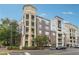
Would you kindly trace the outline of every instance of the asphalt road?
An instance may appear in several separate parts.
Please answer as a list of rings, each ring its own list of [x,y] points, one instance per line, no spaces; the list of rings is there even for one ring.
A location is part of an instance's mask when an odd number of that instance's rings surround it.
[[[42,50],[28,50],[26,51],[32,55],[79,55],[79,48],[68,48],[64,50],[48,50],[50,49]]]
[[[43,50],[27,50],[19,52],[15,51],[17,52],[12,52],[8,54],[11,55],[79,55],[79,48],[68,48],[64,50],[51,50],[47,49]]]

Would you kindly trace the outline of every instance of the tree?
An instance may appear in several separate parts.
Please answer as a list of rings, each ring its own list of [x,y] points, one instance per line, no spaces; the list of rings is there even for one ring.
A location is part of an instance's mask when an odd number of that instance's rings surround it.
[[[8,18],[3,18],[5,19],[1,19],[2,23],[1,25],[0,23],[0,42],[1,42],[5,43],[2,45],[9,45],[7,46],[12,45],[19,45],[19,34],[17,30],[17,28],[18,24],[16,20],[11,20]]]
[[[9,34],[10,36],[9,32],[10,30],[9,29],[9,25],[8,27],[9,20],[7,19],[1,19],[2,23],[1,25],[0,23],[0,42],[4,42],[1,44],[7,43],[8,45],[9,39],[8,41],[9,38]]]
[[[35,44],[39,47],[43,47],[47,45],[48,43],[48,37],[44,35],[38,35],[40,36],[36,36],[35,40],[34,38]]]

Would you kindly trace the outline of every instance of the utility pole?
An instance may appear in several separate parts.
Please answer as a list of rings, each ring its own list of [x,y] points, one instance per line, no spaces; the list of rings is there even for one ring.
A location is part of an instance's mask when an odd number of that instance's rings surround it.
[[[12,24],[10,22],[11,30],[11,41],[10,42],[12,47]]]

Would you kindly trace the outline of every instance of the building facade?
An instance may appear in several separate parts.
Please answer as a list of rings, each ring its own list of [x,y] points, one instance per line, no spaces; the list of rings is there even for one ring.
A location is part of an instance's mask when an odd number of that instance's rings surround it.
[[[63,22],[63,18],[59,17],[60,16],[55,16],[54,19],[50,20],[47,19],[43,17],[37,16],[37,11],[36,13],[37,9],[32,5],[24,5],[23,10],[23,15],[22,20],[19,24],[19,30],[21,34],[21,41],[20,48],[24,47],[25,46],[30,47],[35,45],[34,40],[34,38],[38,35],[46,35],[49,39],[48,38],[49,44],[48,42],[47,46],[58,47],[64,47],[69,45],[70,46],[75,46],[75,45],[77,41],[77,37],[76,32],[77,34],[77,30],[76,26],[70,25],[72,24],[65,23]]]
[[[77,31],[77,27],[74,25],[70,23],[64,23],[64,27],[66,36],[66,43],[67,41],[66,45],[69,47],[75,47],[75,46],[77,43],[77,33],[76,35]]]
[[[62,30],[64,28],[62,27],[63,24],[62,24],[63,23],[63,19],[60,17],[59,16],[56,16],[53,20],[51,20],[51,31],[53,31],[53,33],[52,33],[53,35],[52,36],[54,36],[56,38],[54,39],[56,43],[54,44],[55,45],[55,47],[64,47],[64,36],[63,36],[63,30]],[[53,38],[51,38],[53,40]],[[55,36],[54,35],[55,35]],[[53,41],[54,42],[54,41]]]
[[[29,47],[35,44],[33,44],[34,42],[33,38],[36,37],[36,8],[34,6],[30,5],[24,5],[23,10],[23,16],[22,21],[23,19],[22,26],[22,36],[21,43],[21,47],[28,46]]]

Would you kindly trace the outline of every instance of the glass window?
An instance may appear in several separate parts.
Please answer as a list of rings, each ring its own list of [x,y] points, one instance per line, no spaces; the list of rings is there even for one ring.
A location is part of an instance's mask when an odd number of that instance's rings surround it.
[[[34,26],[34,22],[32,22],[31,25]]]
[[[26,19],[29,19],[29,14],[26,14]]]
[[[42,34],[42,31],[40,29],[39,34]]]
[[[58,21],[58,28],[61,28],[61,21]]]
[[[42,28],[42,25],[40,23],[39,28]]]
[[[49,30],[49,27],[47,26],[44,28],[47,30]]]
[[[34,35],[32,35],[32,38],[34,38]]]
[[[30,25],[29,24],[29,21],[26,21],[26,26]]]
[[[58,34],[59,37],[63,36],[61,35],[63,34]]]
[[[29,30],[28,26],[27,28],[26,26],[26,32],[30,31]]]
[[[49,35],[49,32],[45,32],[45,35]]]
[[[34,33],[34,28],[30,29],[32,30],[32,33]]]
[[[72,42],[72,40],[69,41]]]
[[[32,19],[34,20],[34,15],[32,15],[31,18]]]
[[[28,39],[28,35],[26,35],[26,39]]]

